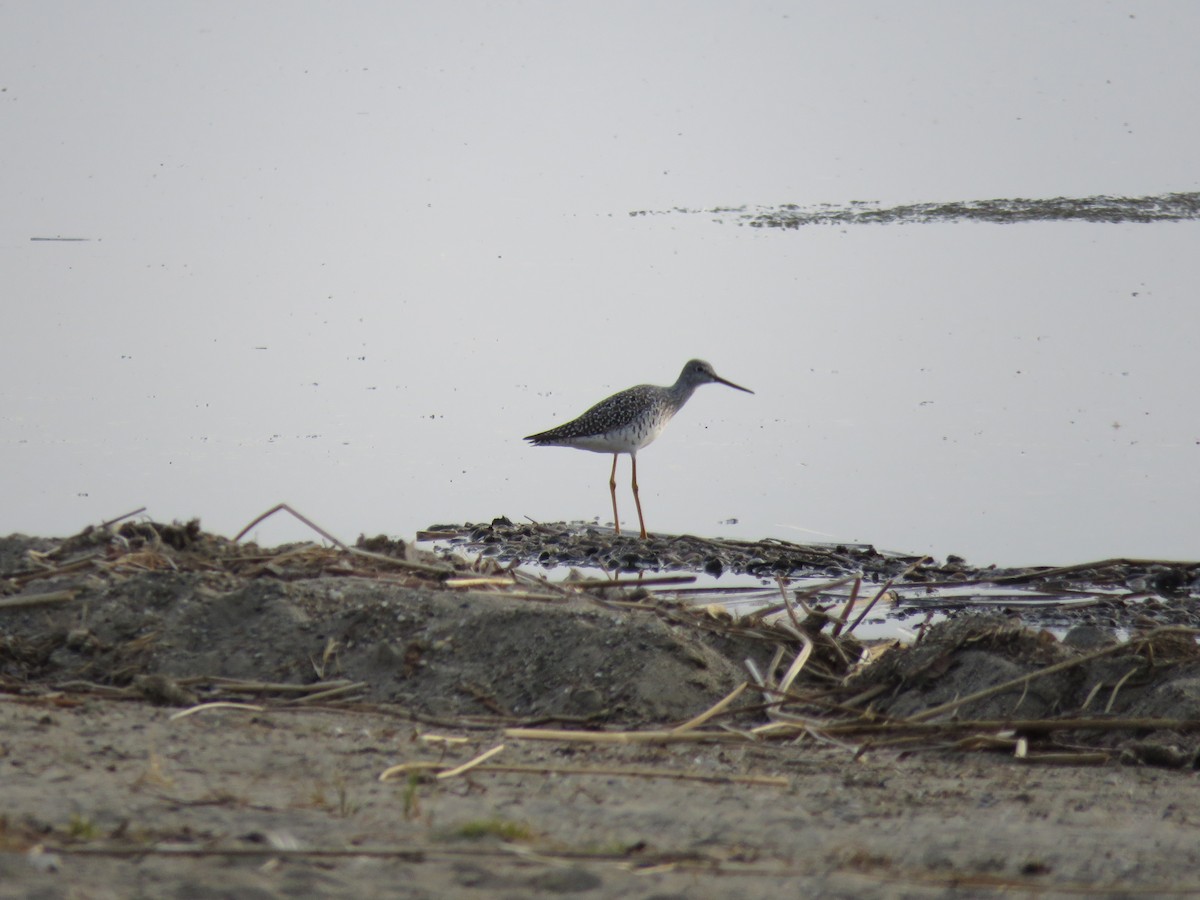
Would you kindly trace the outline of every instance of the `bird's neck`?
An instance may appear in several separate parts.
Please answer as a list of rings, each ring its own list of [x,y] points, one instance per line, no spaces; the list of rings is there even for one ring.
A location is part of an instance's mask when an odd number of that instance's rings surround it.
[[[676,410],[680,409],[690,398],[698,385],[694,383],[680,380],[670,390],[670,394],[672,406]]]

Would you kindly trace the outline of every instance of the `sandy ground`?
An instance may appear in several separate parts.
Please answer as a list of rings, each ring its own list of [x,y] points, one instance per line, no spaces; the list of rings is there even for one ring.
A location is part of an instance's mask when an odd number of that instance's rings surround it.
[[[752,707],[722,720],[732,726],[721,743],[595,743],[596,732],[662,730],[703,712],[745,678],[744,658],[767,670],[774,645],[632,605],[550,597],[524,584],[488,593],[489,575],[365,571],[363,560],[327,551],[264,552],[164,531],[157,544],[138,531],[65,543],[20,537],[0,543],[0,828],[0,897],[366,897],[903,897],[1200,895],[1200,791],[1189,721],[1200,719],[1194,641],[1161,642],[1136,655],[1102,656],[961,711],[968,716],[1059,715],[1108,696],[1125,715],[1177,717],[1183,730],[1158,742],[1176,749],[1171,768],[1119,764],[1125,745],[1148,734],[1088,736],[1109,762],[1085,767],[1020,762],[1010,752],[953,752],[932,742],[864,750],[861,738],[752,741],[743,735],[764,718]],[[886,704],[907,714],[1079,653],[1042,634],[994,624],[984,631],[947,628],[918,648],[877,664],[876,683],[890,686]],[[506,726],[569,729],[586,740],[516,737]],[[434,777],[502,744],[503,748],[474,771]],[[380,773],[402,764],[428,764],[384,782]],[[199,702],[241,703],[177,716]]]
[[[598,747],[510,740],[497,733],[436,729],[386,716],[328,711],[207,711],[172,722],[171,711],[140,703],[89,701],[65,709],[57,700],[9,700],[0,704],[5,854],[0,854],[0,897],[516,897],[561,894],[595,897],[931,897],[1003,894],[1200,893],[1200,787],[1194,774],[1136,767],[1068,768],[1022,765],[994,755],[872,754],[857,759],[830,746]],[[657,770],[661,777],[487,772],[435,781],[378,781],[385,768],[408,761],[460,762],[501,743],[506,747],[491,762],[564,770],[608,766]],[[674,773],[711,777],[764,775],[787,780],[784,786],[672,779]],[[468,739],[449,748],[420,739],[431,734]]]

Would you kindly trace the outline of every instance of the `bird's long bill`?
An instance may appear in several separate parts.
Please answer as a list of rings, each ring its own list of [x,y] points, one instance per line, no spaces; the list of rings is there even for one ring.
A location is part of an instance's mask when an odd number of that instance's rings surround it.
[[[718,376],[716,376],[714,372],[714,377],[717,382],[741,391],[753,394],[755,392]]]

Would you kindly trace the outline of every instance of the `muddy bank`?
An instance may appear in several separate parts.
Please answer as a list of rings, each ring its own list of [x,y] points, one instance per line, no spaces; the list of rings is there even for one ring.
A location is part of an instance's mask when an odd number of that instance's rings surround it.
[[[1080,623],[1060,640],[1010,614],[963,612],[922,631],[915,646],[865,645],[852,633],[862,615],[820,591],[784,591],[759,610],[736,620],[715,606],[673,601],[631,580],[553,584],[486,557],[431,553],[381,537],[344,549],[303,544],[266,550],[205,533],[196,524],[129,523],[58,542],[15,536],[0,540],[1,585],[0,689],[19,695],[67,691],[185,706],[206,701],[252,699],[304,704],[382,704],[415,717],[522,725],[554,722],[587,729],[632,729],[682,722],[706,710],[745,682],[748,688],[722,715],[743,729],[795,721],[850,736],[917,719],[1023,721],[1108,717],[1077,733],[1051,727],[1028,729],[1030,740],[1125,752],[1148,735],[1163,730],[1176,748],[1174,765],[1196,765],[1193,727],[1200,718],[1200,655],[1192,632],[1139,613],[1141,627],[1124,643],[1110,630]],[[1003,579],[1043,577],[1042,570],[983,570],[876,553],[871,547],[829,548],[660,536],[647,543],[593,532],[492,523],[463,540],[500,549],[494,557],[511,560],[551,544],[569,559],[594,546],[616,558],[631,544],[666,570],[686,569],[702,556],[736,572],[759,564],[841,574],[830,560],[888,580]],[[1147,565],[1122,563],[1121,578],[1146,580]],[[1074,571],[1077,589],[1096,569]]]
[[[114,533],[61,543],[54,559],[33,557],[43,566],[28,566],[31,554],[54,543],[14,536],[0,541],[9,592],[0,645],[0,686],[12,690],[66,686],[142,690],[149,698],[193,702],[231,695],[225,681],[344,687],[357,701],[394,703],[417,714],[446,717],[487,714],[526,720],[570,719],[643,723],[685,718],[704,709],[741,680],[741,661],[722,652],[729,640],[706,630],[674,628],[653,612],[619,607],[574,593],[553,593],[533,582],[524,589],[509,575],[488,578],[463,565],[456,569],[395,542],[384,542],[396,562],[309,547],[263,551],[195,531],[191,536],[171,526],[129,525]]]
[[[774,895],[801,877],[821,896],[978,896],[992,891],[1177,887],[1194,879],[1200,682],[1195,635],[1184,629],[1143,628],[1122,644],[1107,629],[1079,628],[1063,641],[1008,616],[961,613],[925,631],[916,646],[865,645],[832,603],[789,590],[782,614],[733,619],[717,610],[670,601],[638,585],[557,585],[498,561],[516,559],[519,541],[493,543],[494,552],[433,554],[385,537],[360,541],[356,548],[242,545],[187,525],[140,522],[95,529],[66,540],[0,538],[0,774],[0,897],[92,885],[90,896],[485,896],[565,893],[591,897]],[[803,555],[823,566],[877,566],[877,578],[930,577],[932,564],[856,548],[755,545],[661,536],[630,551],[623,539],[565,531],[542,534],[541,551],[592,541],[610,558],[693,553],[736,572],[744,557],[772,567]],[[471,770],[452,771],[486,751],[493,753]]]

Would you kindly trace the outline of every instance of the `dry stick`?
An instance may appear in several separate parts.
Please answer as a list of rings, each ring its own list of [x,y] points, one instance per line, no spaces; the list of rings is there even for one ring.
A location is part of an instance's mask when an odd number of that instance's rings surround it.
[[[856,580],[857,576],[847,576],[837,580],[796,590],[795,599],[807,615],[813,615],[814,611],[805,601],[806,597],[810,599],[817,597],[822,592],[834,589]],[[839,628],[844,628],[847,624],[847,620],[828,611],[823,611],[819,614]]]
[[[779,716],[769,723],[752,728],[748,733],[755,739],[770,736],[777,733],[784,733],[784,736],[794,736],[797,731],[802,732],[807,731],[810,727],[821,728],[823,732],[829,733],[818,719],[807,719],[789,714]]]
[[[465,763],[454,768],[438,773],[436,777],[440,780],[455,777],[477,767],[488,759],[502,752],[505,748],[505,744],[500,744],[482,753]],[[379,780],[383,780],[382,774]]]
[[[103,522],[99,525],[99,529],[105,529],[114,524],[123,520],[140,514],[145,512],[147,508],[145,506]]]
[[[863,610],[850,626],[846,630],[847,635],[851,634],[869,613],[874,606],[879,600],[890,588],[893,583],[893,579],[889,579],[874,596]]]
[[[580,588],[642,587],[692,583],[696,581],[696,576],[688,575],[664,575],[638,579],[589,579],[560,582],[566,586]]]
[[[741,620],[762,621],[766,616],[770,616],[785,609],[784,604],[776,602],[751,610],[740,617]],[[772,591],[775,589],[768,589]]]
[[[797,596],[811,597],[819,594],[842,586],[856,580],[859,576],[847,575],[832,581],[826,582],[797,589]]]
[[[800,630],[801,626],[799,621],[788,597],[784,580],[782,576],[777,576],[776,581],[787,613],[796,629]]]
[[[73,601],[80,592],[79,588],[38,594],[20,595],[0,600],[0,609],[11,609]]]
[[[748,686],[748,682],[742,682],[731,692],[707,710],[673,729],[673,733],[681,734],[693,730],[712,718],[718,715],[730,706],[745,690]]]
[[[455,745],[468,743],[470,739],[466,737],[459,736],[441,735],[427,732],[418,736],[422,742],[432,744]]]
[[[935,612],[934,610],[930,610],[927,614],[921,625],[919,626],[916,638],[914,644],[921,644],[923,641]]]
[[[777,670],[787,650],[786,646],[781,643],[776,646],[772,659],[766,669],[766,676],[773,681]],[[755,680],[763,690],[767,690],[771,688],[771,684],[762,679]]]
[[[1096,659],[1111,655],[1128,648],[1123,644],[1118,644],[1074,659],[1068,660],[979,691],[961,698],[931,708],[908,718],[908,722],[921,722],[958,708],[968,703],[1000,693],[1041,677],[1081,665]],[[1137,640],[1144,646],[1158,636],[1169,634],[1200,634],[1200,629],[1178,626],[1166,626],[1147,633]]]
[[[348,553],[375,561],[415,571],[442,576],[452,574],[454,570],[448,567],[432,565],[405,560],[351,546],[338,542],[339,547]]]
[[[767,776],[733,775],[639,768],[611,767],[561,767],[525,765],[478,765],[474,771],[501,774],[532,774],[576,776],[655,778],[784,787],[790,786],[790,780],[781,776]],[[380,780],[390,780],[399,774],[438,770],[442,764],[435,762],[412,762],[391,767],[380,776]],[[446,771],[436,777],[447,776]]]
[[[233,543],[237,543],[253,528],[267,518],[280,511],[286,511],[290,513],[296,518],[337,546],[347,550],[346,545],[304,516],[293,509],[287,503],[279,503],[258,516],[240,531],[233,539]]]
[[[59,692],[86,691],[98,694],[103,697],[116,698],[122,699],[133,696],[141,696],[136,692],[132,692],[127,688],[117,688],[107,685],[103,685],[81,680],[72,680],[64,682],[56,683],[52,686],[54,691]]]
[[[731,595],[754,594],[763,594],[772,592],[776,589],[759,585],[732,585],[683,588],[662,592],[676,596],[690,596],[706,594],[726,594]],[[567,582],[571,584],[579,584],[579,582]]]
[[[168,721],[175,721],[203,711],[218,709],[225,709],[254,712],[264,711],[265,707],[255,705],[221,701],[197,705],[174,713],[168,717]]]
[[[1029,682],[1027,681],[1023,686],[1021,695],[1016,704],[1012,709],[1012,713],[1015,714],[1019,709],[1028,695],[1029,687]]]
[[[451,588],[487,586],[506,586],[514,584],[513,578],[509,577],[485,576],[471,576],[469,577],[448,578],[443,582],[444,586]]]
[[[285,503],[280,503],[258,516],[240,531],[233,539],[233,543],[238,543],[251,529],[264,520],[279,511],[286,511],[343,551],[356,555],[405,568],[436,574],[451,574],[453,569],[407,561],[393,557],[349,546],[332,535]]]
[[[752,679],[761,690],[767,690],[767,684],[765,679],[759,670],[753,659],[747,657],[743,662]],[[781,658],[781,654],[779,651],[783,648],[779,648],[776,653],[775,661]]]
[[[840,579],[815,585],[805,588],[796,590],[797,599],[804,597],[811,597],[822,592],[841,586],[853,580],[855,576],[847,576]],[[771,604],[751,611],[741,617],[746,619],[759,618],[773,614],[786,608],[786,604]],[[776,579],[777,589],[782,591],[784,579],[780,575]],[[826,617],[835,622],[839,622],[838,618],[825,612]],[[755,589],[764,592],[772,590],[768,588]],[[807,605],[802,603],[803,608],[809,612]],[[845,625],[843,620],[840,624]]]
[[[1079,708],[1080,713],[1086,711],[1103,686],[1103,679],[1099,679],[1089,692],[1083,703]]]
[[[893,689],[893,685],[883,684],[878,684],[852,697],[843,700],[840,705],[850,710],[867,702],[888,691]]]
[[[307,684],[260,682],[255,682],[216,676],[193,676],[177,680],[180,685],[213,684],[230,693],[294,693],[309,694],[347,686],[355,684],[347,679],[338,679]]]
[[[369,688],[369,684],[365,682],[359,682],[344,685],[324,691],[292,699],[286,702],[290,704],[301,705],[316,702],[349,693],[354,693]]]
[[[510,590],[502,592],[505,599],[511,599],[553,603],[563,603],[569,601],[569,597],[565,597],[559,594],[542,593],[520,590]],[[466,594],[474,594],[485,600],[492,600],[496,597],[495,593],[467,591]]]
[[[868,614],[873,607],[878,601],[891,587],[897,579],[897,578],[889,578],[883,586],[875,595],[861,614],[857,617],[852,625],[847,629],[847,633],[852,633]],[[906,577],[927,561],[929,557],[923,556],[904,570],[898,578],[902,579]]]
[[[814,648],[814,641],[801,629],[797,628],[793,629],[783,623],[783,627],[801,641],[803,647],[793,661],[783,679],[779,684],[779,690],[786,693],[790,688],[795,679],[810,657]]]
[[[407,773],[434,771],[442,767],[443,763],[423,761],[397,764],[389,767],[378,776],[378,781],[382,782],[390,780],[397,776]],[[460,766],[436,773],[438,778],[449,777],[479,766],[482,761],[504,750],[505,745],[501,744]],[[481,771],[494,771],[503,767],[490,766],[479,769]]]
[[[844,625],[848,620],[851,613],[856,602],[861,585],[862,579],[861,575],[855,577],[854,583],[846,604],[843,609],[840,617],[840,621],[836,622],[831,630],[832,637],[836,639],[840,634]]]
[[[935,722],[917,722],[900,720],[888,722],[838,722],[820,725],[821,730],[830,734],[878,734],[897,733],[934,734],[976,730],[982,732],[1047,732],[1059,730],[1086,731],[1156,730],[1200,731],[1200,719],[1129,718],[1125,719],[1085,717],[1057,719],[998,719],[958,720]]]
[[[840,702],[830,699],[829,693],[823,691],[819,693],[800,693],[792,691],[783,692],[776,688],[767,688],[765,692],[777,696],[778,700],[772,701],[772,705],[790,703],[806,706],[815,706],[836,713],[854,715],[855,719],[846,721],[863,721],[865,714],[861,711],[850,706],[844,702]],[[865,720],[876,722],[886,722],[893,721],[892,717],[880,712],[876,712],[866,716]]]
[[[1045,568],[992,578],[987,581],[994,584],[1015,583],[1041,578],[1054,577],[1090,569],[1104,569],[1122,565],[1129,566],[1179,565],[1170,561],[1121,558],[1111,558],[1095,562],[1074,564],[1066,566]]]
[[[568,583],[550,581],[542,577],[535,577],[519,569],[512,569],[511,573],[516,582],[531,587],[549,590],[557,600],[568,600],[579,596],[579,592],[568,588]],[[598,604],[611,608],[611,604],[594,596],[585,594],[586,598]],[[547,599],[551,594],[543,597],[539,596],[535,599]],[[532,592],[529,598],[533,598]]]
[[[727,732],[693,731],[682,733],[671,731],[591,732],[553,729],[508,728],[504,730],[505,736],[516,739],[539,740],[602,744],[625,744],[707,742],[745,742],[745,737]]]
[[[1110,713],[1118,693],[1121,688],[1129,678],[1141,670],[1142,667],[1140,665],[1133,668],[1114,685],[1112,692],[1104,710],[1105,713]]]
[[[10,580],[19,585],[23,585],[30,581],[62,575],[90,568],[97,564],[104,552],[100,551],[95,551],[71,562],[58,566],[51,567],[41,570],[24,572],[11,576]]]

